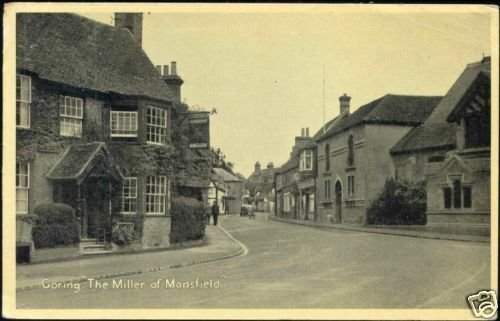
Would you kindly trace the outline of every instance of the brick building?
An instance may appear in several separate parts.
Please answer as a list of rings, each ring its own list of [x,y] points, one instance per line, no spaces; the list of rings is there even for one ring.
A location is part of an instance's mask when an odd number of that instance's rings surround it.
[[[170,200],[173,187],[177,186],[174,170],[174,145],[172,141],[180,116],[191,119],[184,105],[180,103],[180,88],[182,81],[176,73],[176,63],[172,62],[172,75],[166,67],[163,75],[151,62],[141,47],[142,33],[142,14],[115,14],[115,26],[110,26],[74,14],[22,13],[17,15],[16,136],[16,214],[20,216],[31,213],[38,204],[45,202],[62,202],[73,206],[81,225],[81,238],[103,243],[110,243],[112,225],[127,224],[133,227],[140,247],[147,248],[169,246]],[[188,163],[210,163],[199,153],[198,159]],[[198,194],[209,185],[201,182]],[[190,174],[185,174],[186,181],[190,181]]]
[[[390,150],[395,165],[397,178],[410,180],[427,179],[427,221],[429,226],[447,225],[451,227],[480,229],[484,233],[489,233],[490,213],[490,157],[491,69],[490,57],[486,57],[481,61],[469,64],[434,110],[425,123],[411,130]]]

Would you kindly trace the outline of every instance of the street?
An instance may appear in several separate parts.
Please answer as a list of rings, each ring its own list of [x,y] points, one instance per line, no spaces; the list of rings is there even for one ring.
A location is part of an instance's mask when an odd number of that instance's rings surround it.
[[[266,220],[266,214],[258,213],[255,220],[237,216],[221,216],[221,225],[248,249],[243,255],[224,260],[174,269],[129,276],[121,280],[98,280],[108,283],[108,288],[96,288],[96,284],[82,283],[78,293],[72,288],[27,290],[17,293],[17,304],[18,308],[198,308],[389,308],[453,308],[464,309],[468,307],[465,297],[482,289],[490,289],[490,245],[481,243],[437,240],[336,230],[326,230]],[[205,288],[182,288],[182,281],[194,284],[206,284]],[[152,288],[151,283],[160,284],[159,288]]]

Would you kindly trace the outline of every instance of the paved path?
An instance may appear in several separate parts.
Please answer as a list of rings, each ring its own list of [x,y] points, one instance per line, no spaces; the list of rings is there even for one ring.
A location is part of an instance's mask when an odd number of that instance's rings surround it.
[[[256,220],[232,216],[222,218],[222,225],[237,239],[247,246],[249,254],[230,259],[176,269],[142,274],[121,278],[122,282],[144,282],[145,286],[141,289],[112,288],[107,290],[91,288],[84,282],[78,294],[72,289],[43,289],[18,292],[17,297],[19,308],[192,308],[417,308],[454,308],[467,309],[465,297],[470,294],[490,287],[490,248],[488,244],[482,243],[427,239],[338,230],[322,230],[267,220],[265,216],[258,214]],[[212,281],[212,288],[170,288],[166,283],[196,282]],[[150,284],[160,279],[160,289],[151,288]],[[203,252],[202,248],[189,250]]]

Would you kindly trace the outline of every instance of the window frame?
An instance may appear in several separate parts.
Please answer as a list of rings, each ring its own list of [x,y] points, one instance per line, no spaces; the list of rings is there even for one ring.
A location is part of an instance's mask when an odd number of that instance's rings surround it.
[[[330,158],[330,146],[328,142],[325,146],[325,172],[329,172],[331,167]]]
[[[169,110],[153,106],[147,106],[146,111],[145,123],[146,125],[146,143],[151,144],[160,145],[164,145],[167,141],[168,119],[168,111]],[[153,118],[156,119],[160,119],[160,124],[152,122]],[[161,114],[163,114],[164,120],[164,125],[161,125]],[[157,114],[159,111],[160,116],[156,115],[152,115],[154,110]],[[158,139],[151,140],[152,137],[159,137],[159,142]],[[151,115],[149,114],[151,110]]]
[[[311,150],[303,150],[300,155],[300,171],[309,171],[313,169],[313,151]],[[309,161],[309,166],[307,166],[306,167],[308,159]]]
[[[347,183],[348,191],[347,195],[349,198],[353,198],[355,193],[355,175],[351,174],[352,175],[347,175]]]
[[[355,155],[354,148],[354,137],[351,133],[351,135],[349,135],[347,145],[348,150],[347,159],[347,165],[349,166],[353,166],[354,164],[354,153]]]
[[[152,215],[159,216],[166,215],[168,206],[167,205],[167,197],[170,193],[166,191],[169,189],[169,184],[167,176],[161,175],[154,176],[152,175],[146,177],[145,194],[146,211],[146,215]],[[158,179],[163,180],[163,184],[158,184],[157,181]],[[150,183],[150,179],[155,179],[153,184]],[[153,207],[153,211],[149,210],[151,205]],[[160,211],[157,211],[157,206],[159,206]],[[151,192],[151,188],[153,188],[153,192]],[[157,191],[159,187],[159,192]]]
[[[29,200],[30,180],[30,163],[28,162],[16,162],[16,214],[28,214],[29,212]],[[20,200],[18,198],[18,190],[22,190],[25,191],[26,195],[26,199]],[[20,201],[22,201],[26,203],[26,211],[21,211],[20,212],[19,207],[17,203]],[[26,165],[26,174],[20,174],[20,171],[18,171],[18,166],[20,167],[22,165]],[[21,182],[21,177],[25,178],[26,182],[26,186],[22,186],[22,184],[18,184],[18,182]]]
[[[16,73],[16,128],[31,128],[31,113],[32,91],[32,84],[31,77],[27,75]],[[23,99],[23,79],[27,80],[28,101]],[[21,117],[22,113],[21,112],[22,106],[26,106],[26,125],[23,124]],[[19,103],[19,117],[20,119],[19,124],[17,123],[18,105]],[[18,87],[18,78],[20,86]],[[19,87],[19,98],[18,95],[18,89]]]
[[[135,195],[131,196],[129,191],[128,195],[126,195],[125,190],[126,187],[124,183],[122,187],[121,207],[120,214],[128,215],[132,215],[137,214],[137,195],[138,190],[137,177],[124,177],[124,182],[127,181],[134,181],[134,185],[132,190],[133,190]],[[131,204],[135,204],[132,206],[134,207],[134,211],[126,211],[124,210],[126,202],[132,202],[134,203],[129,203],[129,208],[131,208]],[[131,185],[127,186],[130,191]]]
[[[326,201],[331,201],[331,181],[330,179],[326,179],[324,182],[324,196]]]
[[[60,136],[69,137],[76,137],[80,138],[83,134],[83,128],[84,106],[84,99],[78,97],[70,96],[66,96],[62,95],[60,99],[59,110],[59,132]],[[68,128],[68,124],[71,124],[71,126],[79,127],[79,131],[75,131],[71,134],[72,133],[63,132],[63,128],[66,129]],[[72,113],[67,113],[68,110],[72,110],[75,109],[75,115],[70,114]],[[72,105],[71,100],[75,100],[75,106]],[[67,106],[67,98],[71,102]],[[78,106],[78,102],[80,102],[80,106]],[[63,127],[63,123],[65,124]],[[76,128],[72,127],[70,128]]]
[[[287,192],[283,194],[283,212],[285,213],[289,213],[291,210],[291,193],[289,192]]]
[[[110,137],[138,138],[138,112],[136,111],[127,111],[115,110],[111,110],[110,115]],[[136,115],[135,116],[135,130],[131,129],[127,130],[128,129],[118,128],[113,128],[113,116],[116,115],[117,119],[116,123],[119,127],[120,123],[119,119],[123,119],[125,118],[120,118],[120,114]],[[134,132],[136,133],[125,133],[127,134],[119,133],[113,133],[114,130],[121,131]],[[132,124],[131,120],[127,123],[132,126]]]
[[[443,209],[448,210],[468,210],[473,208],[473,189],[471,185],[467,184],[464,185],[462,181],[455,179],[448,185],[442,188],[443,196]],[[465,190],[468,190],[467,196]]]

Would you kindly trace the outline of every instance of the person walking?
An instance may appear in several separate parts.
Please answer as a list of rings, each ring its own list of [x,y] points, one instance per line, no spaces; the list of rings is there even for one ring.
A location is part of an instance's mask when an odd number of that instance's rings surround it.
[[[212,206],[212,213],[214,225],[217,225],[218,218],[219,212],[219,207],[217,201],[214,201],[213,205]]]

